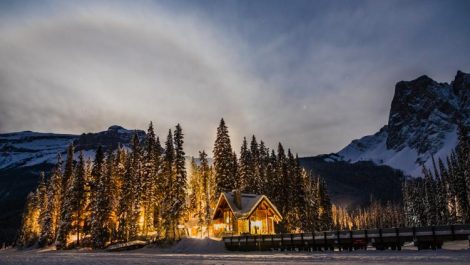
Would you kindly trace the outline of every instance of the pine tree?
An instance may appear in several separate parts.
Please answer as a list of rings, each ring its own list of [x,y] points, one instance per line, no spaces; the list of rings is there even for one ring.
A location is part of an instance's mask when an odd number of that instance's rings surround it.
[[[183,147],[184,139],[184,135],[181,128],[180,124],[177,124],[174,134],[175,160],[175,177],[174,188],[175,202],[172,210],[173,214],[174,223],[177,225],[179,221],[182,216],[185,209],[186,189],[187,178],[187,174],[185,166],[185,153]]]
[[[154,164],[155,174],[153,182],[154,190],[153,202],[154,210],[153,209],[154,215],[154,227],[157,232],[157,238],[161,235],[162,228],[161,215],[162,210],[161,205],[164,198],[163,194],[165,194],[165,187],[164,182],[165,184],[163,173],[163,157],[164,150],[160,143],[159,136],[156,140],[155,149]]]
[[[461,205],[462,211],[462,220],[465,224],[470,222],[470,141],[467,129],[463,123],[459,121],[458,126],[458,145],[456,149],[457,157],[459,166],[458,167],[458,178],[457,176],[458,185],[461,185],[458,192],[458,197]]]
[[[266,170],[266,181],[263,193],[266,194],[277,206],[278,197],[277,199],[276,193],[278,189],[277,181],[280,181],[277,177],[276,169],[277,163],[277,158],[275,153],[272,149],[270,155],[268,154]]]
[[[126,157],[125,164],[125,169],[122,181],[121,195],[119,201],[119,208],[118,213],[119,219],[118,234],[118,238],[124,241],[128,241],[130,238],[130,229],[132,221],[133,211],[132,205],[133,201],[134,193],[133,186],[134,188],[133,173],[131,168],[132,162],[132,156],[130,155]]]
[[[300,205],[298,204],[298,200],[296,192],[298,192],[298,187],[301,183],[295,183],[297,180],[295,174],[295,163],[293,155],[290,149],[288,149],[286,161],[286,167],[287,173],[286,178],[287,178],[284,182],[285,188],[287,189],[284,194],[284,197],[286,197],[286,205],[285,218],[287,230],[291,232],[295,232],[296,228],[300,228],[300,224],[298,223],[300,212],[299,214],[299,210]]]
[[[141,216],[142,196],[142,151],[140,145],[140,141],[136,132],[134,135],[132,141],[132,150],[130,156],[131,163],[128,169],[129,176],[131,180],[130,190],[131,194],[130,199],[131,206],[129,216],[130,218],[128,222],[129,226],[129,239],[132,240],[136,239],[139,233],[140,225],[139,220]]]
[[[40,226],[38,225],[40,210],[38,206],[38,200],[37,193],[32,192],[28,194],[24,211],[23,210],[22,222],[18,236],[17,245],[21,247],[30,246],[34,244],[37,240],[39,236],[40,230]]]
[[[305,208],[307,203],[306,200],[304,185],[303,184],[304,180],[302,175],[302,171],[297,153],[294,159],[290,151],[289,159],[292,169],[292,173],[291,191],[292,197],[291,202],[295,211],[294,220],[294,224],[303,231],[307,227],[304,221],[306,218]]]
[[[258,189],[259,189],[258,193],[261,194],[267,194],[267,188],[269,184],[267,172],[267,168],[269,163],[269,149],[265,147],[264,141],[260,141],[259,148],[259,172]]]
[[[46,181],[45,174],[44,172],[40,172],[40,180],[36,191],[38,200],[37,204],[39,211],[38,221],[40,234],[39,237],[42,235],[42,231],[45,226],[44,222],[46,219],[47,212],[46,210],[49,198],[48,199],[47,185]]]
[[[213,153],[215,176],[217,185],[216,190],[217,194],[220,194],[222,192],[230,191],[236,188],[236,175],[234,175],[234,164],[231,144],[227,126],[226,127],[224,119],[221,119],[219,126],[217,129],[217,135],[214,146]]]
[[[464,173],[465,171],[461,162],[465,155],[462,148],[457,148],[457,152],[451,153],[450,158],[451,169],[450,174],[452,175],[453,183],[455,194],[457,208],[456,211],[456,218],[458,223],[465,223],[467,212],[468,207],[465,177]]]
[[[67,248],[68,244],[67,240],[72,228],[72,220],[73,202],[68,194],[70,194],[72,189],[71,183],[73,172],[73,160],[74,148],[73,144],[70,144],[67,151],[67,156],[62,182],[62,200],[60,219],[59,229],[57,234],[56,245],[57,249],[63,249]]]
[[[437,195],[435,199],[436,203],[436,219],[438,225],[443,225],[447,224],[448,220],[447,197],[447,189],[441,173],[438,169],[438,168],[435,162],[434,157],[432,157],[432,160],[434,172],[434,178],[435,182],[436,194]],[[442,160],[439,161],[442,163]]]
[[[282,216],[287,216],[289,210],[290,188],[290,181],[289,177],[288,172],[287,158],[283,146],[279,142],[276,163],[276,176],[274,181],[273,179],[273,195],[274,195],[273,199],[278,207]],[[281,222],[281,231],[287,231],[287,220],[285,217]]]
[[[326,183],[323,179],[318,182],[318,195],[320,203],[319,213],[320,225],[320,229],[323,230],[327,230],[331,229],[332,225],[332,207],[330,199],[327,191],[327,187]]]
[[[215,192],[211,189],[211,168],[209,167],[209,163],[205,151],[201,151],[203,152],[199,152],[199,158],[201,165],[200,164],[201,184],[202,187],[201,190],[203,202],[202,204],[203,206],[203,225],[206,226],[207,231],[209,231],[208,227],[209,227],[211,220],[211,204],[210,206],[211,198],[211,194]]]
[[[90,224],[91,226],[91,236],[92,244],[94,248],[100,248],[104,247],[105,243],[105,235],[103,229],[103,221],[105,218],[105,209],[100,208],[104,205],[104,200],[106,200],[105,194],[103,194],[104,188],[105,160],[104,153],[101,146],[98,146],[96,152],[93,166],[91,174],[91,216],[90,214],[91,220]]]
[[[453,185],[450,183],[454,182],[450,179],[449,170],[444,166],[444,162],[439,158],[438,164],[441,178],[441,183],[443,194],[442,194],[445,205],[445,210],[447,213],[447,218],[444,224],[454,224],[456,221],[456,210],[455,193],[453,190]],[[449,163],[450,166],[450,162]]]
[[[430,226],[432,225],[436,225],[437,223],[437,218],[436,203],[437,205],[436,196],[436,189],[435,185],[434,180],[431,174],[427,169],[423,167],[423,174],[425,177],[424,184],[424,196],[425,194],[424,201],[424,205],[426,213],[426,221],[427,221],[426,225]]]
[[[146,137],[145,150],[143,161],[143,165],[142,198],[144,220],[143,229],[143,233],[146,237],[149,232],[153,230],[154,220],[154,198],[156,189],[155,185],[157,184],[155,180],[157,172],[156,171],[156,166],[155,159],[156,153],[156,138],[153,127],[153,123],[150,122]]]
[[[305,203],[303,208],[304,212],[304,222],[301,230],[313,232],[319,230],[319,215],[318,211],[319,205],[318,193],[316,189],[317,187],[316,183],[312,179],[311,175],[304,170],[301,171],[301,176],[304,194],[305,194]]]
[[[251,192],[256,194],[260,194],[261,192],[261,186],[262,182],[261,177],[261,170],[260,153],[259,146],[256,139],[255,135],[253,135],[252,138],[250,145],[250,149],[252,173],[253,174],[251,184],[250,182],[251,188]]]
[[[239,183],[237,183],[237,188],[243,192],[250,193],[254,193],[254,173],[253,171],[254,167],[251,153],[248,147],[246,138],[244,138],[240,152],[240,156],[238,166],[239,179]]]
[[[70,201],[70,208],[72,215],[72,222],[75,226],[75,229],[77,237],[77,247],[80,243],[80,233],[82,226],[83,217],[82,214],[84,209],[83,208],[85,201],[85,180],[86,176],[85,167],[85,163],[83,155],[83,152],[80,152],[78,162],[75,169],[75,173],[72,175],[70,191],[70,194],[68,194]]]
[[[111,224],[110,228],[112,232],[111,241],[121,240],[122,238],[119,229],[119,222],[122,211],[121,207],[120,202],[123,192],[123,186],[125,170],[126,152],[119,144],[113,161],[112,170],[113,174],[111,175],[110,184],[110,192],[112,195],[110,199],[111,211],[110,215],[112,220],[115,220]]]
[[[192,157],[190,165],[191,165],[190,170],[191,174],[190,175],[189,185],[188,200],[189,206],[188,204],[188,209],[190,213],[190,218],[193,216],[198,219],[198,226],[202,228],[203,222],[203,213],[201,209],[202,208],[201,201],[201,191],[202,187],[201,175],[199,171],[199,167],[196,162],[194,157]]]
[[[165,230],[165,238],[171,240],[175,239],[175,229],[173,209],[175,209],[175,202],[176,198],[174,193],[175,187],[176,173],[175,166],[175,155],[176,157],[173,141],[173,137],[170,129],[165,143],[164,166],[163,172],[164,190],[168,191],[162,200],[162,214],[163,226]]]
[[[62,166],[62,162],[60,154],[58,154],[58,158],[51,177],[48,182],[47,189],[47,204],[44,212],[44,216],[41,223],[42,228],[41,231],[41,235],[39,239],[39,246],[44,246],[52,244],[56,238],[60,214],[60,210],[62,197],[62,174],[61,170]]]

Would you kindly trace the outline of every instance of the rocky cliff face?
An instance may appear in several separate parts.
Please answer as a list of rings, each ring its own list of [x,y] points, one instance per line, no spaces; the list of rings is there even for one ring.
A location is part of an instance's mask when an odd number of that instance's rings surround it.
[[[145,136],[145,132],[141,130],[128,130],[118,125],[114,125],[110,127],[109,126],[108,130],[96,133],[85,133],[79,136],[74,142],[77,151],[82,150],[96,150],[100,144],[104,150],[114,150],[118,148],[119,144],[126,146],[130,144],[132,137],[134,133],[142,140]]]
[[[456,129],[458,121],[462,121],[466,125],[470,125],[470,75],[459,71],[452,83],[439,83],[424,75],[412,81],[401,81],[396,84],[394,97],[392,101],[388,124],[381,129],[378,133],[355,140],[338,153],[336,159],[352,162],[363,161],[372,161],[378,164],[384,164],[401,170],[408,175],[417,176],[421,174],[421,165],[430,166],[432,155],[436,158],[447,156],[457,144],[457,136]]]

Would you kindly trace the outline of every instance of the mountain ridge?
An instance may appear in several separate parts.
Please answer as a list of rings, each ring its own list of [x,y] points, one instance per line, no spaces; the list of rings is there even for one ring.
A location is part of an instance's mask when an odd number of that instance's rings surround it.
[[[351,163],[355,163],[359,161],[371,161],[379,165],[386,165],[401,170],[407,175],[415,177],[421,175],[421,169],[423,165],[428,167],[432,167],[432,158],[443,159],[448,155],[457,144],[457,125],[460,121],[465,126],[470,125],[470,75],[459,70],[451,83],[439,83],[427,76],[423,75],[411,81],[400,81],[395,86],[395,91],[390,110],[388,123],[380,129],[377,133],[354,140],[348,145],[336,153],[327,156],[325,161],[345,161]]]

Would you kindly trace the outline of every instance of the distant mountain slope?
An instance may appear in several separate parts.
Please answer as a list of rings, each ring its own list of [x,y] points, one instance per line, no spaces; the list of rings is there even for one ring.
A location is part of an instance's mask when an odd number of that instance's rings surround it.
[[[379,166],[369,161],[363,161],[352,164],[344,161],[329,162],[325,161],[328,155],[322,156],[300,158],[300,162],[303,167],[316,175],[323,177],[327,183],[329,192],[333,202],[343,206],[363,206],[367,205],[372,197],[385,202],[387,201],[400,202],[402,197],[401,188],[401,182],[404,177],[401,171],[383,165]]]
[[[96,133],[85,133],[81,135],[60,134],[32,132],[28,131],[12,133],[0,134],[0,169],[20,167],[27,167],[44,164],[56,164],[58,153],[65,155],[67,146],[73,142],[75,147],[76,155],[82,150],[86,157],[93,158],[95,149],[100,145],[106,150],[115,150],[120,143],[126,147],[129,145],[133,134],[136,132],[141,139],[145,136],[145,132],[141,130],[128,130],[116,125],[108,127],[108,130]]]
[[[379,165],[387,165],[401,170],[406,174],[412,176],[420,176],[422,164],[430,167],[432,155],[437,159],[446,157],[457,144],[457,121],[462,120],[466,126],[470,126],[470,75],[459,71],[451,84],[437,82],[426,76],[422,76],[414,80],[398,82],[395,87],[395,94],[391,106],[388,124],[381,129],[376,134],[367,136],[352,142],[333,156],[328,156],[326,161],[346,161],[352,163],[360,161],[372,161]]]

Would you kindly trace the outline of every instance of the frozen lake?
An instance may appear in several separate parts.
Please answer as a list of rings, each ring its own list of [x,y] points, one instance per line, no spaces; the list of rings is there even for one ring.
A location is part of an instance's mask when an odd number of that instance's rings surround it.
[[[48,253],[31,252],[5,251],[0,254],[0,264],[5,265],[33,264],[38,265],[55,265],[64,264],[83,265],[88,264],[92,265],[111,264],[117,265],[124,264],[199,264],[442,264],[470,264],[470,251],[443,251],[429,251],[413,252],[409,251],[395,252],[390,251],[378,252],[372,251],[347,253],[349,252],[333,253],[257,253],[207,254],[157,253],[122,252],[118,253],[100,252],[96,253],[62,252],[46,252]]]
[[[47,250],[24,250],[20,251],[14,249],[0,250],[0,265],[19,265],[23,264],[30,265],[90,265],[153,264],[169,264],[173,265],[180,264],[362,264],[366,265],[375,264],[470,264],[470,252],[467,241],[453,242],[443,246],[447,249],[418,251],[410,247],[402,251],[377,251],[373,250],[349,252],[315,252],[311,253],[301,252],[228,252],[217,242],[201,240],[193,241],[188,241],[171,248],[162,250],[158,248],[145,248],[131,251],[119,252],[113,252],[82,250],[61,251]]]

